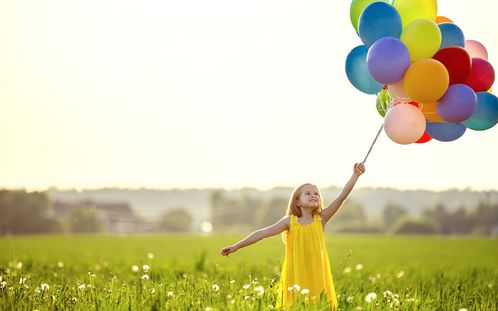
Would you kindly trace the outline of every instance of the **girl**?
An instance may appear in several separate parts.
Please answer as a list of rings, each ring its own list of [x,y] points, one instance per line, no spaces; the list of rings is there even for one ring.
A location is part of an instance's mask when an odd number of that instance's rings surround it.
[[[293,192],[288,204],[287,215],[273,225],[255,231],[244,239],[234,245],[223,248],[220,254],[227,256],[241,248],[251,245],[265,238],[282,233],[285,245],[285,254],[279,286],[277,302],[277,307],[291,307],[294,298],[299,294],[309,295],[312,300],[316,299],[322,294],[326,295],[329,307],[333,309],[337,309],[337,300],[332,279],[328,256],[325,245],[323,232],[325,225],[337,211],[349,195],[361,174],[365,172],[364,162],[354,164],[354,172],[340,193],[326,208],[322,210],[323,202],[318,188],[312,184],[304,184],[296,188]]]

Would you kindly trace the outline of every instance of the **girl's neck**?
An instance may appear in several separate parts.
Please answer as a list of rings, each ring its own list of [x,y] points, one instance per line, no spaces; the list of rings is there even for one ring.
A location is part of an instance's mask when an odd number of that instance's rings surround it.
[[[301,208],[301,218],[309,219],[313,218],[313,210],[304,208]]]

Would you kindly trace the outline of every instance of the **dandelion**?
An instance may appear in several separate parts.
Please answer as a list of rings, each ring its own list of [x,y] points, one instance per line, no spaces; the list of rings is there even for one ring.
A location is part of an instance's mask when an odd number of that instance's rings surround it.
[[[25,284],[27,279],[22,277],[20,277],[19,283],[20,285],[24,285]]]
[[[149,259],[153,259],[154,258],[154,254],[152,253],[148,253],[147,256]]]
[[[247,295],[245,297],[244,295],[244,300],[249,300],[251,297]]]
[[[256,291],[257,296],[262,296],[264,294],[264,290],[265,291],[263,286],[258,286],[254,288],[255,293]]]
[[[77,302],[77,298],[76,297],[72,297],[71,300],[72,303],[76,303]]]
[[[235,304],[235,300],[233,299],[231,299],[230,302],[231,304]]]
[[[149,292],[152,294],[156,293],[155,292],[155,288],[151,288],[150,290],[149,288]]]
[[[148,265],[144,265],[143,264],[142,269],[144,272],[148,272],[150,270],[150,266]]]
[[[293,286],[289,286],[291,287],[288,287],[288,291],[292,291],[294,289]]]
[[[45,283],[42,283],[40,287],[41,291],[48,291],[49,289],[49,285]]]
[[[0,284],[0,289],[2,289],[6,287],[7,283],[6,281],[1,281]]]
[[[350,267],[346,267],[343,271],[345,273],[350,273],[352,269]]]
[[[392,296],[392,292],[388,290],[383,292],[383,296],[386,298],[388,298]]]
[[[212,285],[212,289],[215,293],[216,292],[220,289],[219,285],[215,284]]]
[[[363,265],[361,264],[357,264],[355,268],[357,269],[355,270],[362,270],[363,269]]]
[[[167,293],[167,297],[173,297],[174,295],[172,291],[168,291]]]
[[[353,299],[352,295],[351,297],[350,295],[348,298],[347,296],[346,302],[350,304],[351,302],[352,304]]]
[[[234,284],[235,282],[235,280],[233,278],[231,281],[230,279],[230,284]]]
[[[403,277],[405,273],[403,272],[405,271],[401,271],[397,273],[396,276],[398,278],[399,278]]]
[[[309,289],[305,288],[301,290],[301,294],[304,295],[310,294],[308,293],[310,292]]]
[[[141,276],[141,279],[144,280],[149,280],[150,279],[149,275],[145,274]]]
[[[458,310],[460,311],[467,311],[467,308],[462,308],[460,309]]]
[[[398,298],[399,300],[399,295],[398,294],[394,294],[393,297],[393,298],[397,300]]]
[[[139,266],[137,265],[132,265],[131,269],[132,269],[133,272],[138,272],[139,270]]]
[[[86,287],[84,283],[78,286],[79,291],[80,290],[85,290]]]
[[[246,290],[250,288],[250,284],[244,284],[243,287],[243,289],[247,289]]]
[[[372,292],[368,294],[367,294],[365,298],[365,301],[368,303],[370,303],[377,298],[377,294],[373,292]]]
[[[208,307],[205,308],[205,311],[213,311],[213,308],[208,306]]]
[[[14,268],[19,270],[22,269],[23,263],[21,262],[17,262],[14,266]]]
[[[299,292],[301,288],[300,285],[296,284],[294,284],[293,287],[297,292]]]

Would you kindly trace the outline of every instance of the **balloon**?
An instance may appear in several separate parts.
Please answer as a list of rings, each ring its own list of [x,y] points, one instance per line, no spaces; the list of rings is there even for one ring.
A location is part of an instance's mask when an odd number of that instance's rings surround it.
[[[433,59],[423,59],[412,64],[406,72],[404,79],[404,89],[407,95],[415,101],[421,103],[426,103],[435,102],[442,96],[443,96],[447,89],[449,84],[449,77],[448,72],[442,63]]]
[[[437,52],[440,47],[442,38],[441,32],[436,23],[428,19],[417,19],[407,25],[403,30],[401,36],[401,40],[407,47],[410,53],[410,57],[413,62],[424,58],[432,57]]]
[[[435,20],[436,24],[447,23],[445,22],[449,23],[453,23],[454,22],[450,19],[444,16],[437,16]]]
[[[365,46],[370,47],[379,39],[385,37],[391,37],[400,38],[402,27],[401,17],[394,7],[387,3],[383,2],[374,2],[366,7],[360,16],[359,21],[359,35]]]
[[[401,16],[404,27],[414,20],[421,18],[429,19],[433,21],[437,15],[437,0],[397,0],[394,2],[394,6],[398,11]]]
[[[468,52],[471,58],[481,58],[487,60],[488,58],[488,53],[484,45],[479,42],[475,40],[465,40],[465,48]]]
[[[390,139],[399,144],[410,144],[416,142],[423,134],[425,130],[425,119],[421,111],[412,105],[408,104],[400,104],[391,108],[386,115],[384,122],[384,128],[386,133]]]
[[[389,84],[388,87],[389,92],[394,101],[399,102],[409,102],[412,100],[406,94],[404,90],[404,81],[403,79],[393,84]]]
[[[455,46],[451,47],[447,47],[440,50],[432,57],[439,61],[444,65],[448,72],[449,76],[449,84],[462,83],[467,78],[471,70],[471,66],[472,62],[468,52],[463,48]]]
[[[479,58],[472,58],[472,65],[470,73],[467,78],[463,83],[469,86],[476,92],[481,92],[489,90],[493,84],[495,77],[494,69],[491,64],[487,61],[483,59]]]
[[[443,23],[438,25],[442,35],[442,39],[440,49],[451,46],[456,46],[465,47],[465,40],[464,35],[461,29],[456,25],[452,23]]]
[[[449,122],[458,123],[467,120],[474,113],[477,103],[477,97],[473,90],[469,87],[463,84],[456,84],[448,87],[448,89],[444,96],[440,99],[437,105],[437,112],[443,119]]]
[[[391,103],[391,96],[389,92],[385,89],[383,89],[378,93],[376,103],[376,108],[379,113],[382,117],[384,117],[388,110]]]
[[[463,124],[453,123],[439,123],[427,122],[426,129],[427,133],[434,139],[440,141],[447,142],[455,140],[461,137],[465,132],[466,128]]]
[[[374,80],[371,76],[368,70],[366,61],[368,49],[362,45],[354,48],[348,55],[346,59],[346,64],[345,68],[347,76],[352,85],[362,92],[369,94],[374,94],[380,91],[383,85]]]
[[[486,92],[480,92],[476,94],[477,96],[477,106],[475,111],[473,115],[463,123],[466,127],[470,129],[479,131],[486,130],[492,127],[498,123],[498,98],[494,95],[490,93]]]
[[[433,139],[432,138],[427,132],[428,131],[424,131],[424,133],[421,138],[418,138],[420,139],[415,142],[418,144],[420,144],[425,143]]]
[[[395,38],[387,37],[386,38],[382,38],[376,41],[368,51],[367,60],[368,70],[375,80],[383,84],[392,84],[402,79],[406,71],[410,65],[410,57],[409,52],[405,45],[399,40]]]
[[[351,2],[350,11],[350,19],[352,24],[356,31],[357,33],[358,31],[358,25],[360,16],[363,11],[366,7],[372,3],[381,1],[384,2],[388,3],[391,1],[387,0],[354,0]]]
[[[421,105],[421,109],[427,121],[434,122],[446,122],[445,120],[441,118],[437,111],[437,103],[425,103]]]

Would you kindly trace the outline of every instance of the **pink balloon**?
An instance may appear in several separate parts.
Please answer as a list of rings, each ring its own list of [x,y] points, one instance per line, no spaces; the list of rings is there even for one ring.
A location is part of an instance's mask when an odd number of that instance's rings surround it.
[[[403,85],[404,81],[403,79],[393,84],[388,85],[388,91],[394,101],[399,103],[402,102],[408,102],[412,101],[409,97],[406,93],[405,93]]]
[[[423,113],[415,106],[408,104],[398,104],[390,109],[386,115],[384,121],[384,128],[387,135],[390,139],[399,144],[409,144],[414,143],[421,138],[425,131],[426,123]]]
[[[469,54],[471,58],[479,58],[487,60],[488,58],[488,54],[486,49],[484,45],[479,42],[475,40],[465,40],[465,48]]]

